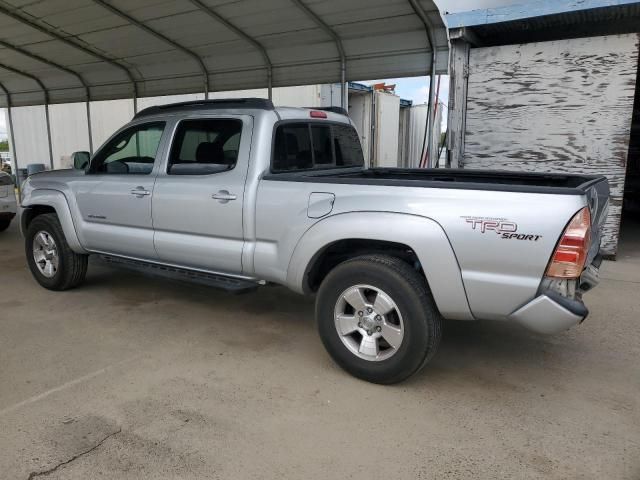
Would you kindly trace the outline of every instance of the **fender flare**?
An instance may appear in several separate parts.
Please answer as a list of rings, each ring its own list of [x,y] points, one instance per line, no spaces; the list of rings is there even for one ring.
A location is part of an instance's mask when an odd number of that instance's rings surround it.
[[[415,252],[422,266],[435,301],[442,315],[447,319],[474,320],[466,295],[459,265],[453,249],[442,227],[435,221],[429,218],[409,214],[382,212],[352,212],[330,216],[316,223],[304,233],[296,245],[287,270],[287,286],[300,293],[305,293],[305,277],[310,265],[327,246],[341,240],[356,239],[386,241],[407,245]]]
[[[48,189],[36,189],[29,192],[22,201],[22,210],[37,206],[45,206],[52,207],[56,212],[69,247],[76,253],[81,254],[88,254],[88,251],[84,249],[77,234],[70,208],[67,200],[64,194],[60,191]],[[26,226],[21,218],[21,229],[24,237],[26,233]],[[22,217],[24,219],[24,210]]]

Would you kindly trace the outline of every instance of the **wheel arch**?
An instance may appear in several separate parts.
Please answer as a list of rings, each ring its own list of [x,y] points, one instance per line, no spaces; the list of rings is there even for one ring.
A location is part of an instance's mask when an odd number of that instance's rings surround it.
[[[22,209],[20,223],[22,234],[25,236],[30,223],[36,218],[41,215],[49,213],[55,213],[60,221],[66,240],[70,247],[75,253],[84,254],[88,253],[83,247],[78,237],[69,205],[63,193],[55,190],[31,190],[28,195],[22,200]]]
[[[306,293],[315,293],[324,279],[333,268],[339,264],[354,257],[375,254],[384,254],[399,258],[413,266],[419,265],[419,259],[409,245],[383,240],[378,240],[367,238],[343,238],[326,245],[316,252],[309,262],[304,272],[303,287]]]
[[[417,261],[416,267],[421,269],[440,312],[445,318],[469,320],[473,319],[466,296],[459,266],[453,250],[442,227],[431,219],[415,215],[383,212],[353,212],[331,216],[313,225],[301,238],[295,248],[287,272],[287,286],[301,293],[313,293],[326,274],[336,265],[347,259],[356,256],[373,253],[393,254],[411,263]]]

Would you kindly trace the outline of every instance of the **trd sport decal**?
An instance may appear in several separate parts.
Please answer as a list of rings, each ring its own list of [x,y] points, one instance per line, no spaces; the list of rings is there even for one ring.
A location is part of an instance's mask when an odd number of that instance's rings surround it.
[[[470,223],[472,229],[484,234],[488,232],[493,232],[501,237],[499,238],[511,240],[538,241],[543,235],[518,233],[518,226],[516,223],[503,218],[479,217],[464,216],[462,217],[469,225]]]

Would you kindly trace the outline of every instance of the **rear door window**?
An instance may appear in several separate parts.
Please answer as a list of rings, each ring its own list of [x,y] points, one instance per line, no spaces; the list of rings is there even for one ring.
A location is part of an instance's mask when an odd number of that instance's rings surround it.
[[[168,165],[168,175],[208,175],[232,170],[237,162],[242,126],[242,121],[235,119],[201,119],[181,121],[175,134]]]

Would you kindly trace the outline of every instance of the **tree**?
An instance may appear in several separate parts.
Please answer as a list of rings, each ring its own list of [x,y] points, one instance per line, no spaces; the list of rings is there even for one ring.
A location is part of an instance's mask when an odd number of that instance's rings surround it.
[[[2,140],[4,141],[0,141],[0,151],[5,152],[9,151],[9,147],[8,140]]]

